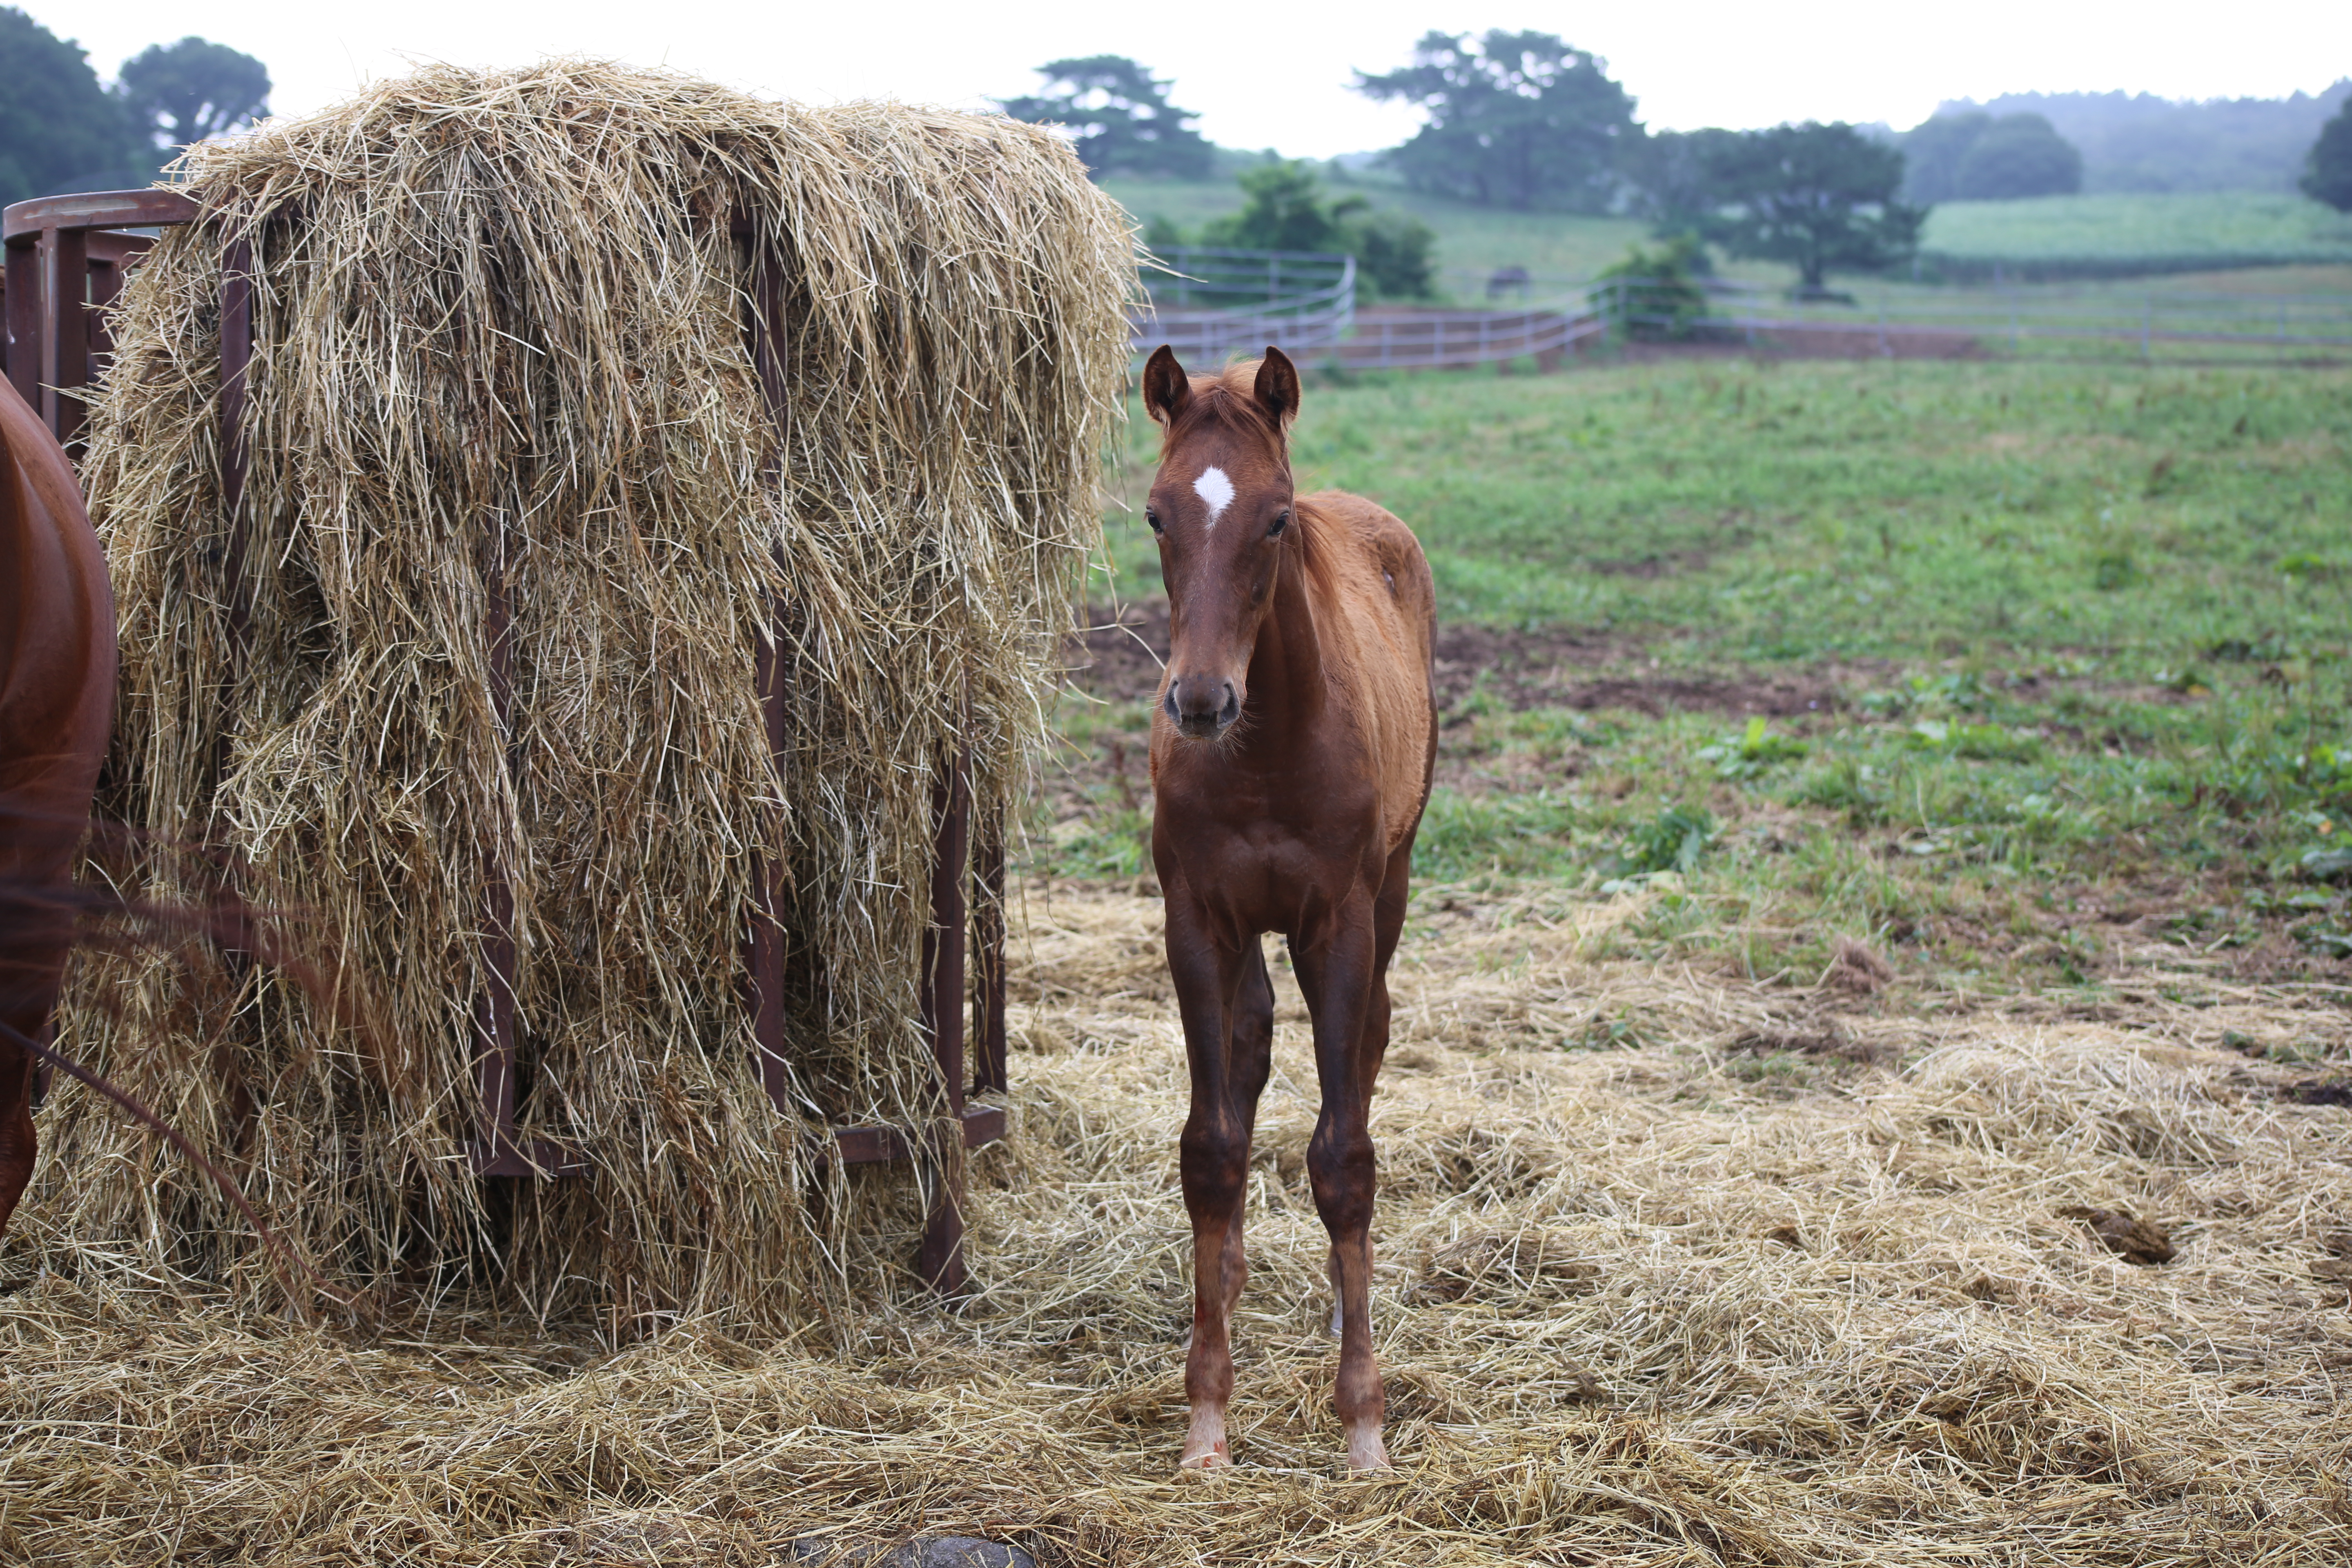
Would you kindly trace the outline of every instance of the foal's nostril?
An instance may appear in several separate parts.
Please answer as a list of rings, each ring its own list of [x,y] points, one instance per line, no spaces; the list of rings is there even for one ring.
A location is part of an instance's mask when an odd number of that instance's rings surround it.
[[[1196,738],[1220,733],[1240,716],[1240,702],[1234,681],[1214,678],[1178,676],[1171,680],[1161,707],[1180,732]]]

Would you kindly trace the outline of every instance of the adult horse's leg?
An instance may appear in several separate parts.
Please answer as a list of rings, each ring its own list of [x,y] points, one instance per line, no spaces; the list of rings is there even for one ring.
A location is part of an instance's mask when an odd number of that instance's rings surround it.
[[[0,1232],[4,1232],[33,1172],[37,1150],[30,1104],[33,1071],[32,1057],[10,1042],[0,1041]]]
[[[1340,1316],[1341,1352],[1335,1402],[1346,1436],[1349,1466],[1358,1470],[1388,1468],[1381,1427],[1384,1401],[1370,1328],[1370,1226],[1376,1184],[1375,1153],[1367,1123],[1373,1061],[1368,1063],[1362,1047],[1372,1009],[1378,952],[1374,901],[1367,898],[1338,911],[1318,941],[1294,942],[1292,956],[1311,1012],[1322,1110],[1307,1154],[1314,1197],[1332,1244],[1331,1258]]]
[[[1246,1275],[1244,1233],[1247,1165],[1255,1110],[1271,1066],[1272,994],[1259,938],[1250,935],[1235,950],[1216,940],[1196,902],[1169,883],[1167,949],[1183,1024],[1191,1080],[1191,1110],[1179,1145],[1182,1187],[1193,1230],[1195,1306],[1185,1377],[1191,1421],[1180,1465],[1210,1469],[1231,1462],[1225,1421],[1233,1384],[1229,1322]]]
[[[0,1021],[12,1034],[0,1034],[0,1231],[4,1231],[32,1175],[37,1142],[30,1104],[36,1068],[32,1055],[14,1042],[16,1034],[46,1044],[74,925],[64,902],[49,890],[67,877],[65,860],[79,836],[34,814],[13,809],[12,800],[29,792],[18,770],[0,770]]]

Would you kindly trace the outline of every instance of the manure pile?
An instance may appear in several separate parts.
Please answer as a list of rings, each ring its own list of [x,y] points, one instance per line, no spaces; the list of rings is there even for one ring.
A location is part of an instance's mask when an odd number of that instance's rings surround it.
[[[1771,988],[1598,956],[1643,900],[1439,907],[1411,923],[1396,970],[1397,1033],[1374,1111],[1383,1168],[1373,1310],[1389,1384],[1392,1478],[1340,1477],[1323,1250],[1302,1163],[1316,1107],[1302,1014],[1286,975],[1251,1191],[1252,1280],[1238,1320],[1234,1471],[1180,1479],[1187,1233],[1174,1169],[1185,1082],[1152,900],[1032,884],[1017,910],[1013,1138],[974,1158],[973,1300],[960,1315],[885,1305],[823,1343],[694,1323],[620,1351],[478,1314],[418,1320],[375,1338],[212,1313],[92,1270],[0,1295],[0,1554],[58,1563],[177,1561],[653,1565],[777,1564],[810,1536],[845,1545],[971,1532],[1025,1544],[1045,1564],[1411,1563],[2340,1564],[2352,1555],[2352,1113],[2305,1080],[2343,1081],[2352,1030],[2326,988],[2235,989],[2153,970],[2114,985],[2094,1017],[2053,1001]],[[2128,1263],[2074,1209],[2127,1215],[2168,1237],[2171,1262]],[[2328,1058],[2287,1068],[2242,1054],[2247,1044]]]
[[[846,1303],[910,1254],[921,1208],[910,1176],[819,1163],[827,1123],[922,1124],[945,1111],[917,1007],[935,781],[953,747],[972,747],[978,820],[1024,793],[1098,511],[1097,476],[1125,373],[1132,245],[1124,216],[1052,133],[1003,119],[876,104],[801,110],[666,75],[569,61],[495,76],[439,67],[377,86],[342,108],[194,149],[183,174],[208,217],[167,232],[124,292],[84,474],[121,600],[123,688],[108,810],[167,843],[205,838],[234,854],[245,892],[290,915],[338,993],[320,1000],[266,967],[93,959],[77,982],[64,1042],[226,1160],[266,1215],[329,1277],[350,1286],[443,1289],[497,1268],[513,1302],[649,1327],[697,1312],[794,1321]],[[221,1283],[249,1306],[282,1300],[287,1280],[214,1191],[112,1110],[69,1088],[47,1110],[31,1230],[133,1269]],[[492,880],[512,889],[524,1139],[554,1139],[589,1162],[589,1176],[517,1184],[502,1209],[468,1167]],[[794,1117],[761,1094],[741,982],[757,866],[782,868]],[[224,257],[250,245],[254,326],[244,502],[226,518],[217,424]],[[782,406],[770,410],[745,342],[750,275],[736,222],[779,268]],[[210,873],[163,851],[111,872],[143,897],[202,900]],[[772,754],[755,667],[778,648],[785,719]]]

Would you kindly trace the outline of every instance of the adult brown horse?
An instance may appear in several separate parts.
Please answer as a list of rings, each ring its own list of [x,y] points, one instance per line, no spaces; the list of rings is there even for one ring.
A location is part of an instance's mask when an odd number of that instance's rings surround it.
[[[20,1041],[45,1042],[77,921],[70,878],[110,735],[117,668],[114,610],[103,558],[67,457],[43,424],[13,388],[0,383],[0,1230],[5,1228],[31,1175],[37,1149],[30,1104],[33,1058]]]
[[[1339,492],[1295,495],[1286,437],[1302,394],[1296,367],[1271,346],[1263,361],[1192,378],[1163,345],[1144,371],[1144,404],[1165,435],[1149,504],[1171,605],[1171,648],[1151,740],[1154,860],[1166,901],[1166,947],[1185,1033],[1192,1097],[1181,1147],[1181,1182],[1194,1233],[1195,1306],[1185,1384],[1192,1414],[1181,1464],[1210,1468],[1230,1462],[1225,1416],[1234,1380],[1228,1324],[1245,1277],[1243,1206],[1256,1103],[1269,1074],[1273,1000],[1261,937],[1284,934],[1310,1013],[1322,1107],[1307,1155],[1313,1194],[1328,1232],[1341,1353],[1335,1399],[1354,1469],[1385,1468],[1381,1389],[1368,1317],[1376,1159],[1366,1120],[1391,1026],[1386,975],[1406,910],[1411,851],[1434,765],[1433,582],[1419,544],[1402,522],[1372,502]]]
[[[324,977],[282,948],[261,912],[226,892],[211,907],[179,909],[129,902],[106,887],[78,888],[72,870],[90,835],[93,794],[109,742],[117,677],[116,620],[104,559],[66,454],[14,388],[0,380],[0,1232],[5,1232],[34,1170],[37,1148],[30,1102],[36,1056],[112,1101],[177,1149],[222,1190],[273,1251],[331,1299],[352,1301],[268,1226],[237,1184],[180,1132],[110,1080],[50,1048],[48,1032],[68,953],[92,920],[115,922],[118,939],[159,945],[198,940],[273,962],[327,1005],[335,994]]]

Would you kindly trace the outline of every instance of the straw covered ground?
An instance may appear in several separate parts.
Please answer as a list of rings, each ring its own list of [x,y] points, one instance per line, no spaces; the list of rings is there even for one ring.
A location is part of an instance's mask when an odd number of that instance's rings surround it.
[[[263,1211],[323,1273],[352,1289],[444,1288],[499,1251],[514,1297],[546,1313],[593,1306],[643,1327],[714,1310],[774,1321],[839,1310],[920,1221],[914,1179],[819,1164],[830,1125],[945,1115],[915,996],[939,773],[968,744],[982,812],[1025,795],[1083,563],[1099,533],[1097,480],[1128,354],[1122,301],[1133,280],[1127,221],[1051,132],[1004,120],[877,103],[799,110],[660,73],[562,61],[499,75],[437,68],[379,84],[341,108],[193,150],[183,177],[206,216],[166,235],[127,287],[85,474],[121,604],[123,684],[108,812],[170,844],[205,838],[241,868],[246,892],[299,921],[288,941],[336,983],[315,994],[268,967],[93,960],[67,1013],[64,1042],[231,1163]],[[215,1193],[89,1095],[65,1091],[46,1115],[34,1222],[228,1286],[257,1307],[281,1300],[286,1279]],[[525,1184],[514,1213],[488,1207],[466,1156],[481,1132],[474,1076],[502,910],[510,897],[524,1140],[554,1140],[595,1167],[586,1181]],[[791,1118],[761,1094],[740,952],[772,882],[789,942]],[[226,515],[218,420],[224,265],[249,247],[254,335],[243,503]],[[205,861],[164,852],[110,871],[142,896],[199,903],[211,892]],[[777,374],[762,382],[746,332],[765,319]],[[763,715],[761,658],[775,647],[780,712]]]
[[[1944,990],[1859,956],[1790,984],[1613,953],[1664,891],[1426,899],[1399,958],[1397,1030],[1375,1113],[1383,1172],[1375,1306],[1399,1472],[1375,1480],[1339,1475],[1320,1235],[1301,1165],[1316,1105],[1298,999],[1277,968],[1281,1036],[1253,1169],[1250,1288],[1237,1328],[1236,1469],[1217,1479],[1178,1479],[1188,1260],[1173,1161],[1185,1080],[1150,897],[1033,880],[1020,898],[1013,1138],[976,1162],[973,1299],[953,1317],[904,1296],[829,1339],[743,1337],[693,1323],[628,1347],[457,1314],[372,1334],[258,1321],[89,1278],[46,1277],[1,1300],[0,1552],[48,1563],[762,1563],[816,1536],[847,1550],[921,1534],[976,1533],[1026,1545],[1044,1563],[2333,1563],[2352,1550],[2352,1111],[2296,1088],[2312,1071],[2263,1058],[2352,1044],[2331,988],[2182,981],[2162,943],[2132,956],[2095,1004]]]

